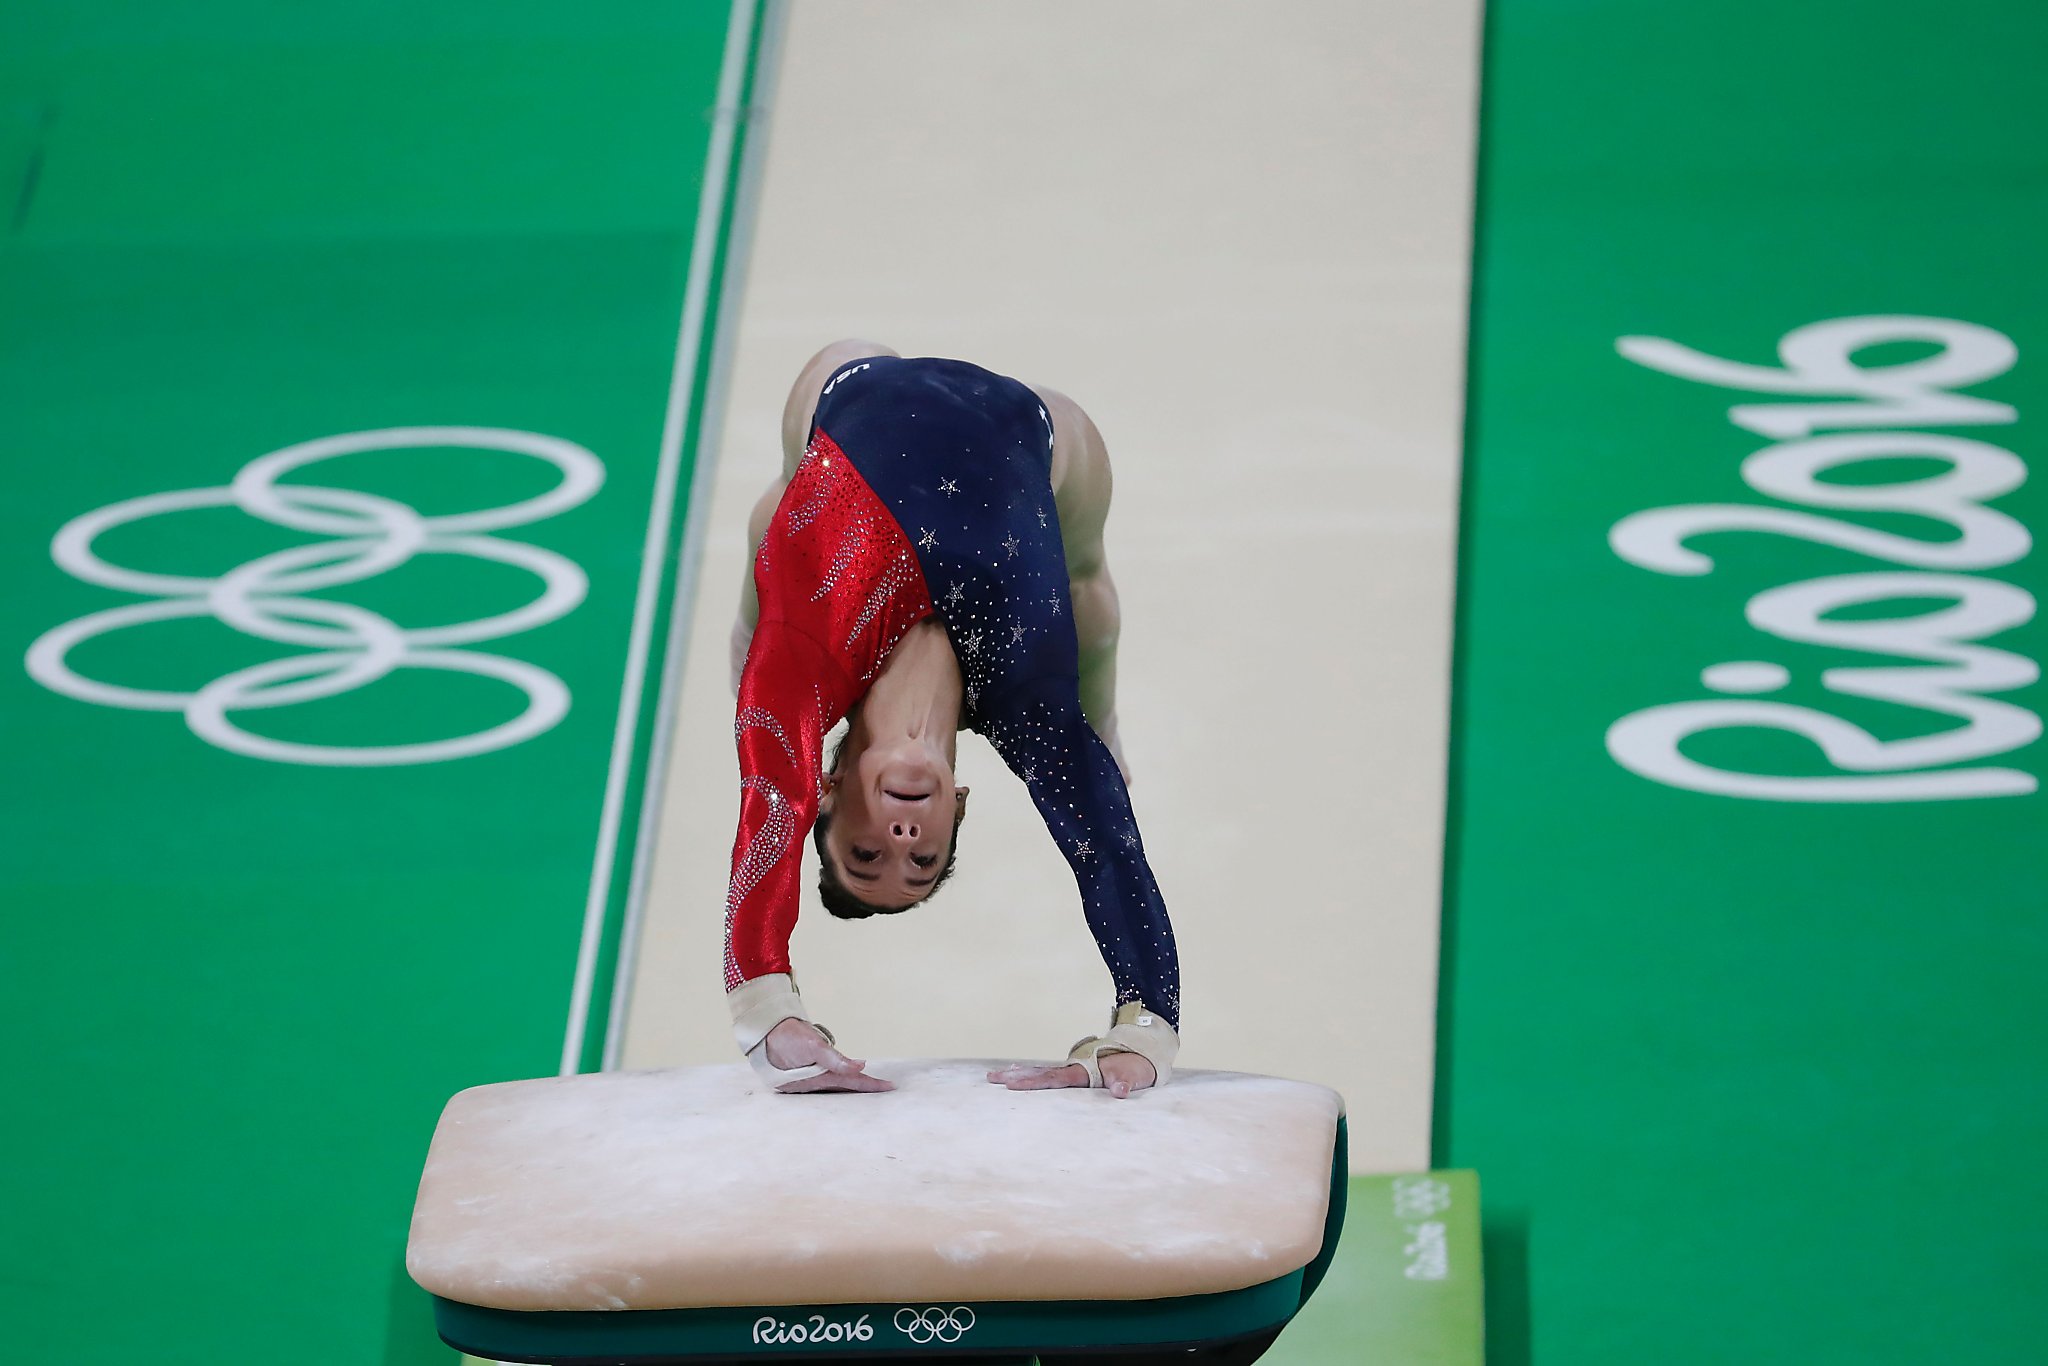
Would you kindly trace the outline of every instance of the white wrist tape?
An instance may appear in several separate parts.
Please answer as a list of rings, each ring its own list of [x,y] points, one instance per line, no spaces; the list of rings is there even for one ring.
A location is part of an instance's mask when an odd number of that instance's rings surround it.
[[[772,1086],[822,1076],[828,1069],[817,1064],[788,1069],[775,1067],[768,1057],[766,1037],[782,1021],[793,1018],[809,1024],[830,1043],[836,1042],[828,1029],[809,1019],[791,974],[768,974],[745,982],[726,993],[736,1041],[757,1075]]]
[[[791,974],[773,973],[751,979],[728,991],[726,997],[733,1024],[736,1041],[743,1053],[750,1053],[778,1023],[790,1018],[808,1021],[808,1016]]]
[[[1141,1002],[1129,1002],[1117,1008],[1111,1027],[1106,1034],[1079,1040],[1068,1053],[1068,1061],[1081,1064],[1087,1072],[1091,1087],[1104,1087],[1099,1060],[1106,1053],[1129,1052],[1144,1058],[1156,1070],[1154,1085],[1164,1085],[1169,1079],[1179,1046],[1177,1034],[1162,1017]]]

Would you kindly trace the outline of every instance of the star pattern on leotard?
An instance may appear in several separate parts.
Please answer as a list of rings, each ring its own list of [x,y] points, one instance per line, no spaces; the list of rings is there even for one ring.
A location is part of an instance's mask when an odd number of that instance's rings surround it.
[[[876,371],[899,369],[919,383],[845,390],[821,405],[819,424],[835,435],[893,515],[930,586],[932,606],[958,658],[962,727],[982,733],[1023,786],[1078,883],[1084,912],[1110,972],[1118,1005],[1137,1000],[1173,1019],[1180,1007],[1172,931],[1117,769],[1104,761],[1075,697],[1075,634],[1067,617],[1069,585],[1050,476],[1051,416],[1012,383],[960,371],[956,362],[877,362]],[[933,383],[959,400],[933,412],[921,401]]]

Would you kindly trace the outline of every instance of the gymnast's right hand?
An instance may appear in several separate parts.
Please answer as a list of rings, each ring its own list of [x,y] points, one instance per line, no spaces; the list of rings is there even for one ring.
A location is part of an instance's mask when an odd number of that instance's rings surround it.
[[[880,1092],[894,1090],[894,1082],[865,1074],[865,1061],[845,1057],[806,1021],[790,1018],[780,1022],[764,1038],[769,1060],[776,1068],[789,1069],[815,1065],[826,1068],[825,1073],[799,1081],[786,1083],[775,1089],[784,1093],[833,1092]]]

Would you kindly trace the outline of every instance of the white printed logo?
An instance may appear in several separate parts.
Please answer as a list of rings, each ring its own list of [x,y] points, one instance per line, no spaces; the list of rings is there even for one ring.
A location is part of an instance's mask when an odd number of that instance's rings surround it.
[[[1408,1260],[1403,1269],[1404,1277],[1413,1280],[1436,1281],[1446,1279],[1449,1272],[1447,1228],[1442,1221],[1428,1221],[1408,1227],[1411,1239],[1402,1249]]]
[[[825,1342],[866,1342],[874,1338],[874,1328],[869,1322],[870,1315],[864,1314],[854,1320],[827,1320],[823,1314],[811,1314],[806,1321],[786,1322],[772,1315],[763,1315],[754,1322],[751,1340],[756,1344],[820,1343]]]
[[[1399,1177],[1391,1184],[1395,1217],[1402,1219],[1412,1219],[1428,1217],[1446,1211],[1451,1205],[1451,1191],[1448,1183],[1426,1176]]]
[[[565,616],[584,600],[588,579],[577,565],[553,551],[487,534],[549,518],[585,502],[602,484],[605,470],[595,455],[571,442],[525,432],[471,427],[417,427],[343,434],[290,446],[248,463],[227,486],[164,492],[118,502],[72,519],[56,534],[51,551],[57,565],[84,582],[156,599],[97,611],[47,631],[26,653],[27,672],[46,687],[85,702],[134,710],[181,712],[193,734],[222,749],[262,759],[312,765],[373,766],[431,763],[481,754],[523,743],[555,726],[570,709],[569,689],[553,673],[522,661],[460,648],[530,630]],[[513,720],[453,738],[411,744],[347,747],[281,741],[245,730],[230,715],[330,698],[371,685],[398,669],[444,670],[498,679],[523,691],[528,705]],[[449,515],[426,516],[401,502],[355,490],[278,481],[288,472],[349,453],[415,447],[466,447],[529,456],[554,464],[562,477],[551,490],[517,503]],[[213,618],[246,635],[302,651],[223,674],[191,692],[143,689],[85,677],[68,662],[77,645],[124,628],[180,618]],[[489,560],[527,570],[541,581],[538,595],[513,610],[476,621],[405,629],[376,612],[312,594],[385,574],[420,555],[454,555]],[[107,562],[93,548],[101,534],[141,519],[213,507],[232,507],[280,527],[330,538],[269,553],[212,578],[134,570]]]
[[[923,1344],[934,1340],[946,1343],[957,1341],[974,1326],[975,1316],[971,1308],[960,1306],[949,1311],[939,1308],[914,1309],[906,1307],[896,1311],[893,1321],[896,1327],[915,1343]]]
[[[1391,1187],[1393,1213],[1410,1239],[1403,1247],[1405,1277],[1412,1280],[1443,1280],[1450,1274],[1447,1223],[1433,1217],[1448,1211],[1452,1203],[1452,1192],[1448,1183],[1431,1176],[1418,1175],[1396,1178]]]
[[[1623,357],[1669,374],[1722,387],[1841,401],[1735,405],[1728,414],[1735,426],[1782,440],[1746,458],[1740,475],[1755,492],[1784,502],[1848,513],[1910,514],[1947,525],[1953,535],[1937,541],[1878,529],[1848,519],[1763,504],[1701,504],[1646,510],[1621,519],[1610,531],[1609,545],[1623,560],[1661,574],[1695,576],[1712,572],[1715,561],[1687,542],[1705,533],[1744,531],[1804,540],[1887,561],[1907,569],[1833,575],[1763,590],[1749,600],[1745,618],[1768,637],[1889,657],[1885,666],[1825,669],[1819,682],[1836,695],[1878,699],[1962,722],[1929,734],[1889,741],[1823,710],[1770,701],[1695,700],[1648,707],[1617,720],[1606,734],[1607,751],[1623,767],[1660,784],[1733,797],[1805,802],[1891,802],[2023,795],[2037,790],[2035,775],[2015,768],[1966,765],[2028,745],[2042,733],[2041,720],[2025,707],[1986,696],[2027,686],[2040,676],[2034,660],[1975,642],[2030,621],[2037,605],[2026,590],[1980,573],[2019,561],[2032,547],[2027,527],[1982,503],[2020,487],[2028,469],[2012,451],[1983,441],[1905,430],[1814,435],[1817,429],[2008,424],[2018,419],[2012,406],[1948,391],[2002,375],[2018,358],[2014,343],[1989,327],[1937,317],[1877,316],[1835,319],[1794,329],[1779,342],[1782,369],[1726,361],[1659,338],[1623,337],[1616,344]],[[1810,739],[1840,773],[1803,778],[1714,768],[1681,752],[1682,741],[1711,730],[1743,728],[1786,731]],[[1714,693],[1752,695],[1777,691],[1791,682],[1790,670],[1770,660],[1742,660],[1706,666],[1700,681]],[[1943,472],[1885,483],[1845,483],[1822,476],[1866,462],[1903,459],[1939,461]],[[1854,357],[1863,348],[1897,342],[1933,343],[1939,351],[1911,361],[1865,368]],[[1920,605],[1883,617],[1866,610],[1883,602]]]
[[[871,365],[867,362],[861,362],[837,373],[823,388],[821,396],[827,396],[831,394],[838,384],[856,374],[868,370]]]

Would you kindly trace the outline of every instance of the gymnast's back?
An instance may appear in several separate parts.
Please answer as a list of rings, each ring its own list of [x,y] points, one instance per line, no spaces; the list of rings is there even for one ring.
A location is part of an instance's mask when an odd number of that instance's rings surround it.
[[[940,358],[876,355],[843,364],[822,387],[813,418],[813,431],[824,430],[879,492],[886,486],[907,497],[947,498],[940,485],[977,465],[1011,495],[1051,494],[1052,423],[1037,395],[1023,383],[964,361]]]
[[[825,442],[848,458],[912,543],[938,615],[961,663],[966,691],[965,724],[978,730],[1013,689],[1076,677],[1077,653],[1066,562],[1052,484],[1053,426],[1036,392],[1018,381],[959,360],[876,356],[847,362],[823,386],[813,418],[811,443]]]

